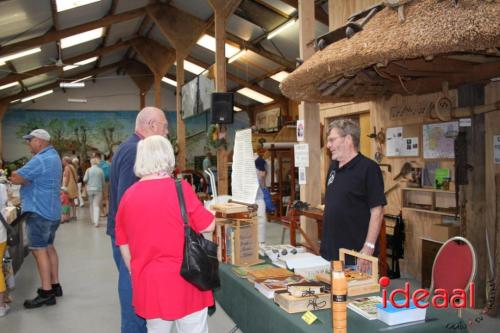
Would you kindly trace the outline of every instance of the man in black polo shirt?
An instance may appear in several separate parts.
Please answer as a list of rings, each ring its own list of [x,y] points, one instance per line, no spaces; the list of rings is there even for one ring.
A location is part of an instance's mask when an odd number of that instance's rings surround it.
[[[327,176],[323,231],[321,245],[321,256],[327,260],[338,260],[340,248],[351,249],[369,255],[378,255],[378,250],[376,244],[383,217],[383,207],[386,203],[384,192],[383,178],[379,167],[375,162],[359,153],[360,130],[358,125],[350,119],[340,119],[332,122],[329,126],[328,131],[327,146],[331,153],[332,162]]]

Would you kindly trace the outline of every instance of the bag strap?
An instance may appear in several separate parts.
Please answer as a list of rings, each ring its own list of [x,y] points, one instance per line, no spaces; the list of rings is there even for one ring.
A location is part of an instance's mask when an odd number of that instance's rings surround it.
[[[9,224],[6,221],[3,215],[4,214],[0,212],[0,220],[4,226],[8,234],[10,234],[14,232],[14,228]]]
[[[182,217],[183,217],[184,225],[187,226],[188,226],[188,221],[186,211],[185,202],[184,200],[182,187],[181,180],[178,179],[174,182],[176,183],[177,193],[179,203]]]

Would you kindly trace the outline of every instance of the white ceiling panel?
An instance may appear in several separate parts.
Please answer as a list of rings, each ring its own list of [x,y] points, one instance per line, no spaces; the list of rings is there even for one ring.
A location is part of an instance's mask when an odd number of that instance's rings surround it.
[[[41,83],[55,81],[57,78],[57,72],[53,72],[51,73],[43,74],[38,76],[23,80],[23,82],[27,88],[31,90],[37,87],[41,84]]]
[[[279,0],[262,0],[262,2],[264,2],[275,8],[280,11],[288,15],[290,15],[296,12],[296,10],[294,7],[290,6],[283,2]]]
[[[100,65],[101,67],[110,64],[121,61],[124,57],[128,49],[124,48],[120,50],[115,52],[109,53],[103,56]]]
[[[77,56],[94,50],[99,47],[102,41],[102,37],[97,39],[93,40],[64,49],[62,51],[63,55],[63,59],[67,59],[68,58]]]
[[[264,33],[263,29],[256,25],[244,19],[234,15],[232,15],[229,20],[226,27],[227,31],[247,41],[252,40],[260,36]]]
[[[19,0],[17,1],[0,1],[0,45],[2,46],[38,36],[51,28],[52,24],[52,19],[49,0]]]
[[[120,39],[124,39],[124,40],[128,39],[137,32],[144,17],[138,17],[138,18],[131,20],[119,23],[112,25],[108,31],[108,35],[107,42],[106,46],[114,44]]]
[[[111,5],[111,0],[100,0],[102,1],[91,3],[86,5],[63,11],[58,13],[58,17],[60,29],[63,29],[79,25],[88,22],[97,20],[101,18],[107,14]]]
[[[150,0],[131,0],[133,1],[127,0],[126,1],[120,0],[122,1],[118,1],[118,4],[116,9],[116,13],[119,13],[129,11],[138,8],[143,7],[149,4]]]

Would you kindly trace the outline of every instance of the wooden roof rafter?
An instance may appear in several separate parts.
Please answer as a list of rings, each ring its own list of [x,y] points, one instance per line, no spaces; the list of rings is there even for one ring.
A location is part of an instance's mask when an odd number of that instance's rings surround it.
[[[47,43],[54,42],[63,38],[98,28],[105,27],[117,23],[130,20],[145,14],[145,8],[141,7],[136,9],[121,13],[107,16],[97,20],[89,22],[69,28],[56,31],[50,31],[43,35],[5,46],[0,48],[0,56],[2,56],[21,51],[34,47],[38,47]]]
[[[20,99],[51,89],[58,88],[60,83],[62,82],[78,80],[88,76],[93,76],[98,74],[112,69],[120,65],[124,65],[124,61],[119,61],[99,68],[95,68],[85,72],[63,79],[58,80],[55,82],[24,92],[14,95],[8,96],[2,99],[0,99],[0,103],[8,103],[14,100]]]
[[[103,39],[99,47],[101,48],[105,46],[107,43],[110,34],[111,26],[106,26],[108,27],[104,27]],[[106,16],[114,15],[116,12],[119,1],[120,0],[112,0],[110,8],[107,13]],[[102,60],[102,56],[103,55],[99,56],[95,64],[94,68],[99,68]],[[52,0],[50,1],[54,1],[56,0]]]

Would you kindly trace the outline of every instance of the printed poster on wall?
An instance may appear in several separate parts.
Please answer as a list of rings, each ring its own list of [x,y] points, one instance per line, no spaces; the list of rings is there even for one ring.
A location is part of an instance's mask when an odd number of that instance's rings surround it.
[[[309,146],[306,142],[301,144],[295,144],[294,147],[294,161],[295,167],[309,167]]]
[[[495,135],[493,136],[493,140],[494,158],[495,164],[500,164],[500,135]]]
[[[424,159],[450,159],[454,158],[454,141],[459,129],[457,120],[452,122],[428,124],[423,124],[423,154]]]

